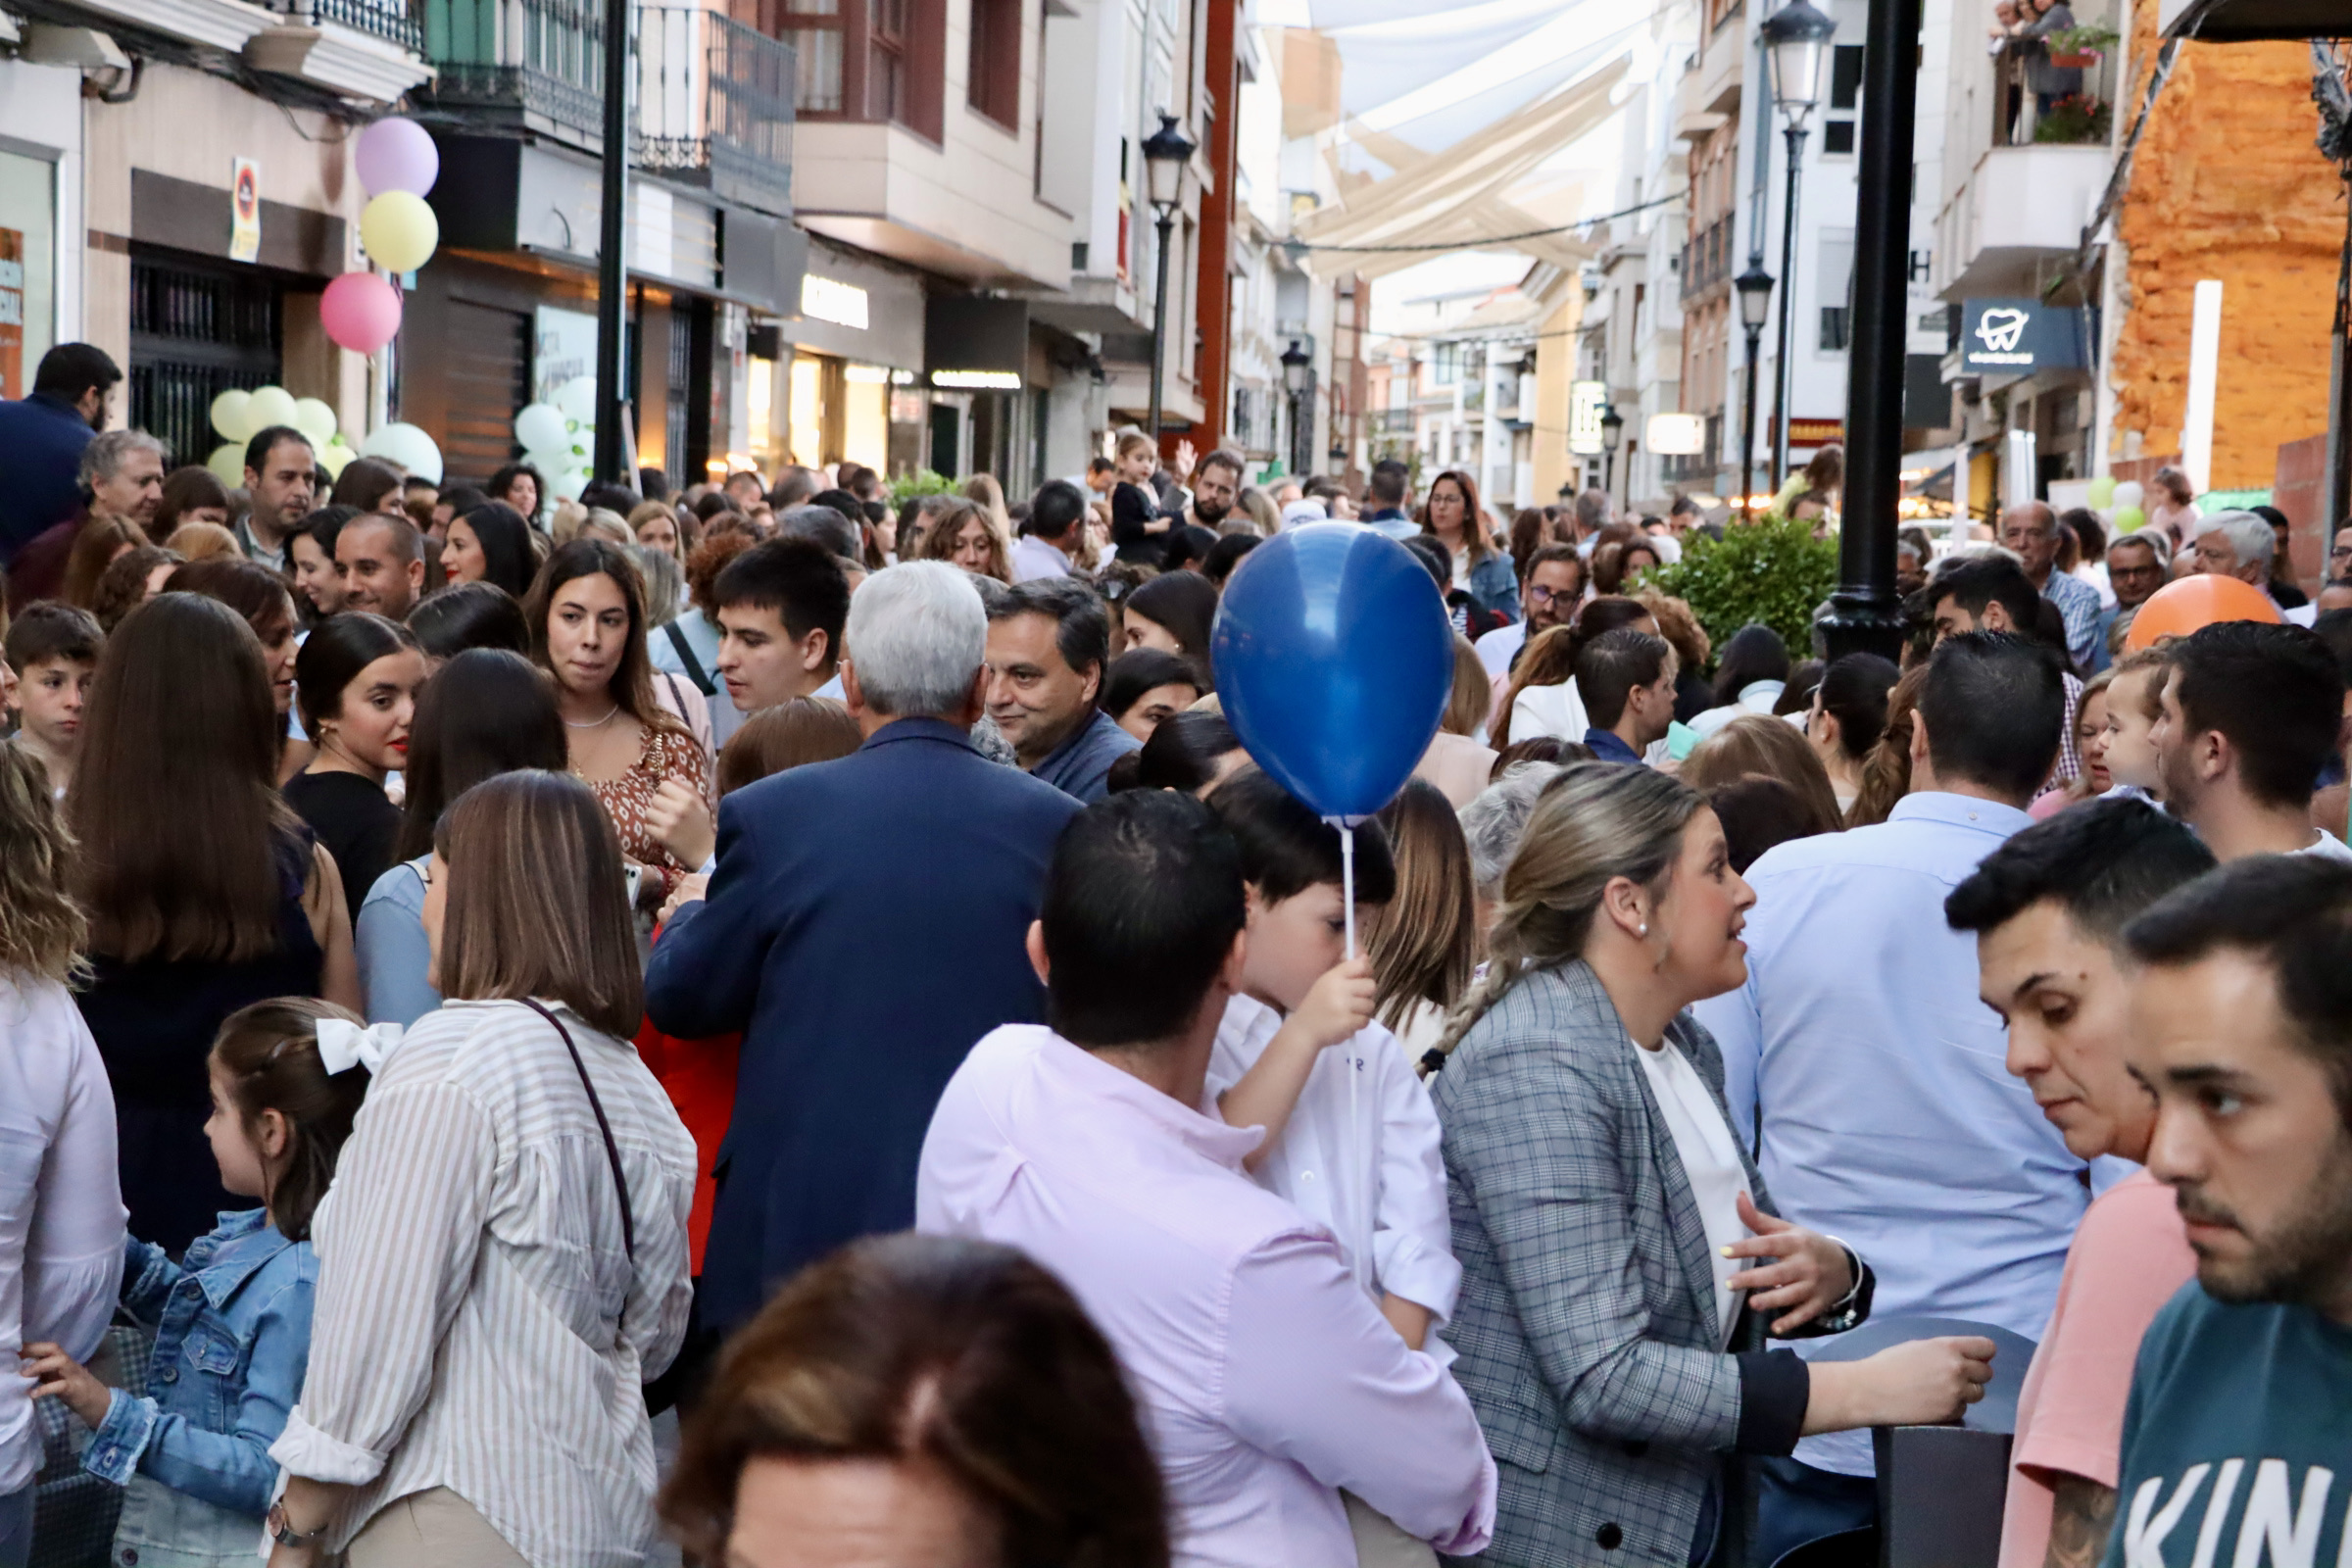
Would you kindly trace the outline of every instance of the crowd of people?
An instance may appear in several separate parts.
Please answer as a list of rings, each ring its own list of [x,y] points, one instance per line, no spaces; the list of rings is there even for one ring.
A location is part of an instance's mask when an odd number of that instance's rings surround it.
[[[2225,621],[2132,652],[2114,633],[2180,564],[2271,583],[2267,518],[2181,516],[2112,543],[2038,505],[2009,513],[1995,542],[1906,540],[1911,633],[1899,656],[1798,657],[1765,626],[1708,629],[1642,574],[1677,555],[1696,510],[1620,520],[1595,491],[1497,519],[1459,471],[1252,490],[1243,460],[1121,439],[1097,469],[1009,502],[993,476],[895,505],[868,468],[744,473],[671,497],[605,483],[566,512],[522,465],[470,491],[354,462],[328,486],[299,431],[255,435],[241,491],[204,490],[136,432],[99,432],[111,364],[74,344],[43,361],[38,418],[81,421],[70,490],[12,480],[0,519],[10,603],[0,693],[0,1563],[194,1564],[619,1568],[656,1559],[787,1565],[1758,1564],[1869,1541],[1881,1523],[1871,1429],[1959,1421],[1995,1381],[2020,1382],[2002,1565],[2334,1562],[2352,1544],[2333,1487],[2352,1440],[2352,873],[2343,834],[2352,612],[2318,601],[2304,624]],[[1222,587],[1270,534],[1330,517],[1388,533],[1424,564],[1456,631],[1450,701],[1414,775],[1352,844],[1253,762],[1221,713],[1210,643]]]

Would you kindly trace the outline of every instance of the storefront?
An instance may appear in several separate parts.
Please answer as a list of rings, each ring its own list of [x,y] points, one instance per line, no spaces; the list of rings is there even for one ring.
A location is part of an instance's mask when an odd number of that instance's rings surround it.
[[[749,424],[755,453],[769,470],[784,464],[860,464],[887,474],[937,465],[930,449],[928,422],[932,413],[918,379],[923,368],[925,299],[921,274],[812,236],[798,290],[797,319],[753,320],[749,368]]]
[[[26,395],[40,357],[58,342],[80,337],[81,176],[80,74],[77,70],[0,60],[0,398],[20,399]]]

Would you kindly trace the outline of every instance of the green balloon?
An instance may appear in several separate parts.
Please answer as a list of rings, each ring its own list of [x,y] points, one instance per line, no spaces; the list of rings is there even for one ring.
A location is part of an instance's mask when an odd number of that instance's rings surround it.
[[[2117,532],[2126,534],[2135,531],[2146,522],[2145,511],[2137,507],[2129,506],[2116,509],[2111,517]]]
[[[2113,503],[2118,481],[2111,475],[2099,475],[2088,481],[2087,499],[2093,509],[2105,509]]]

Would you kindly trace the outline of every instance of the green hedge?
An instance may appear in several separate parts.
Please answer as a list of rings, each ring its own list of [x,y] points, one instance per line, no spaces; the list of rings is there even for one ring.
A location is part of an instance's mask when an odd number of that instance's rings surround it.
[[[1696,532],[1685,535],[1681,563],[1644,574],[1644,581],[1688,603],[1717,648],[1747,624],[1769,625],[1787,643],[1792,659],[1809,657],[1813,612],[1838,587],[1838,541],[1814,538],[1811,522],[1769,516],[1752,525],[1729,524],[1721,541]]]

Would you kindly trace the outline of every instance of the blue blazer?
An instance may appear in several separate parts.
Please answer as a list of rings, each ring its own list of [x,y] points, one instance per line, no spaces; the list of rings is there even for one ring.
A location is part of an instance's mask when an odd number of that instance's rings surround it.
[[[655,946],[646,979],[647,1014],[661,1031],[686,1039],[744,1031],[733,1118],[714,1165],[718,1188],[701,1288],[703,1321],[723,1330],[752,1317],[774,1285],[850,1239],[912,1226],[917,1158],[939,1096],[972,1045],[999,1024],[1043,1021],[1045,997],[1024,951],[1055,840],[1080,804],[1057,789],[977,755],[962,730],[934,718],[893,721],[850,757],[779,773],[726,797],[718,817],[717,863],[708,901],[680,908]]]
[[[72,517],[81,503],[77,477],[81,451],[97,433],[71,405],[49,393],[35,393],[20,401],[0,400],[0,471],[9,477],[0,488],[0,567],[7,566],[25,544],[45,530]]]

